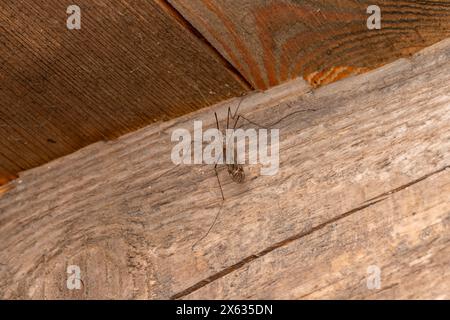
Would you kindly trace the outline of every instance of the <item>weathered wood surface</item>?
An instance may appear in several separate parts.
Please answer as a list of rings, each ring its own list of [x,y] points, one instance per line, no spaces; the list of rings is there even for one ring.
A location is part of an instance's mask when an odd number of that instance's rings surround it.
[[[233,183],[222,168],[220,174],[226,199],[223,205],[212,166],[174,166],[170,159],[171,148],[170,135],[175,128],[192,128],[194,118],[214,127],[214,109],[224,119],[227,106],[238,102],[232,101],[160,124],[155,124],[111,142],[98,143],[38,168],[25,172],[0,199],[0,297],[7,298],[297,298],[449,298],[450,279],[448,265],[449,261],[450,75],[450,41],[446,40],[407,60],[401,60],[374,71],[314,90],[300,79],[264,93],[252,94],[242,104],[242,114],[255,121],[280,129],[280,172],[272,177],[259,176],[258,166],[246,166],[247,180],[242,186]],[[70,291],[66,287],[66,267],[73,264],[81,267],[82,289]],[[366,271],[370,264],[381,268],[381,290],[369,290],[365,287]],[[223,210],[210,234],[193,248],[193,244],[205,235],[221,205]]]
[[[400,299],[450,299],[450,168],[433,174],[411,185],[370,201],[359,210],[350,213],[344,213],[333,221],[301,236],[282,243],[279,250],[273,250],[232,273],[222,277],[186,297],[192,299],[240,299],[244,298],[285,299],[371,299],[379,298],[390,299]],[[368,289],[367,282],[374,266],[380,269],[380,290]]]
[[[256,88],[264,89],[301,75],[314,86],[329,83],[352,74],[364,72],[410,54],[450,36],[450,1],[382,0],[378,1],[360,0],[168,0],[171,4],[203,34],[241,73]],[[382,16],[381,30],[368,30],[367,25],[367,8],[371,5],[377,5],[381,8]]]
[[[87,0],[72,1],[50,0],[19,1],[15,0],[1,0],[0,5],[0,184],[15,177],[18,172],[43,164],[58,157],[68,154],[97,141],[114,138],[160,120],[166,120],[239,95],[248,90],[248,86],[227,62],[215,50],[189,30],[163,1]],[[81,30],[67,30],[67,6],[77,4],[81,9]]]
[[[366,26],[367,8],[373,2],[364,0],[326,0],[316,1],[274,0],[266,1],[240,0],[236,1],[184,0],[125,1],[85,0],[76,1],[82,10],[82,30],[70,31],[66,29],[67,8],[72,1],[40,0],[31,2],[7,0],[0,3],[0,63],[0,186],[16,177],[19,172],[40,165],[92,143],[117,137],[157,121],[173,118],[240,94],[252,87],[265,89],[301,75],[314,87],[366,71],[417,51],[450,35],[450,3],[446,1],[377,1],[382,10],[382,30],[368,30]]]

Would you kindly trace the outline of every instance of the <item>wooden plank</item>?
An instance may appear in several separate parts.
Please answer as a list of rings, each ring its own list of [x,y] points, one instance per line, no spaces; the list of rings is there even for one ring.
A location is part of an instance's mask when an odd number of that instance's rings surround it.
[[[115,138],[154,122],[175,117],[241,94],[249,88],[238,76],[230,65],[199,37],[186,28],[162,2],[139,0],[134,1],[116,0],[81,0],[75,2],[81,9],[81,30],[68,30],[66,26],[68,5],[74,5],[73,1],[48,0],[26,1],[5,0],[0,3],[0,145],[0,184],[14,178],[18,172],[40,165],[97,141]]]
[[[190,299],[438,299],[450,299],[450,290],[450,199],[450,168],[434,174],[422,180],[373,201],[365,207],[349,215],[344,213],[341,217],[291,241],[280,243],[278,247],[231,273],[184,297]],[[373,270],[379,270],[380,281],[378,289],[370,277],[375,274]]]
[[[311,91],[309,86],[300,80],[246,98],[241,107],[242,114],[255,121],[280,130],[280,172],[272,177],[259,175],[259,166],[246,166],[247,181],[240,185],[233,183],[222,167],[220,175],[226,199],[223,203],[212,166],[174,166],[170,159],[172,131],[177,128],[192,128],[194,120],[202,120],[205,126],[215,127],[213,111],[217,111],[222,121],[228,106],[236,106],[238,99],[173,120],[153,125],[113,141],[94,144],[75,153],[24,173],[0,199],[0,298],[182,298],[212,290],[216,281],[225,288],[229,279],[248,268],[257,266],[259,254],[268,250],[275,255],[288,251],[287,244],[310,236],[311,244],[319,245],[297,255],[323,250],[317,240],[331,225],[343,223],[338,234],[350,235],[365,230],[363,226],[412,226],[420,219],[420,230],[435,225],[443,215],[448,194],[447,175],[441,175],[450,165],[450,40],[419,53],[409,60],[402,60],[372,72]],[[374,222],[374,212],[388,207],[392,203],[400,210],[393,217],[407,216],[415,205],[420,211],[414,220]],[[404,293],[410,282],[420,286],[423,273],[411,273],[407,283],[401,283],[403,273],[381,266],[390,277],[387,283],[398,283]],[[68,265],[80,266],[83,285],[81,290],[67,290],[66,283]],[[391,260],[391,265],[423,257],[430,246],[428,240],[423,247],[412,243],[406,259]],[[434,274],[447,284],[446,264],[431,264]],[[336,286],[323,291],[323,296],[353,296]],[[389,198],[375,211],[362,211],[380,198]],[[216,291],[217,295],[239,295],[240,287],[230,287],[228,292]],[[211,225],[221,207],[223,211],[208,236],[199,242]],[[270,269],[261,269],[262,281],[271,278]],[[433,181],[438,192],[427,200]],[[431,293],[435,299],[444,294],[438,287]],[[359,223],[355,226],[350,222],[354,213]],[[357,290],[349,279],[347,290]],[[406,272],[416,270],[410,266],[402,265]],[[335,257],[346,261],[337,249]],[[436,224],[436,232],[443,231],[443,226]],[[412,194],[401,191],[411,186]]]
[[[265,1],[245,0],[168,0],[172,5],[198,29],[256,88],[264,89],[302,75],[312,86],[320,86],[348,76],[368,71],[402,57],[407,57],[423,48],[450,36],[450,2],[446,1],[382,0],[378,1],[356,0],[269,0]],[[381,30],[368,30],[367,25],[367,8],[371,5],[378,5],[382,13]]]

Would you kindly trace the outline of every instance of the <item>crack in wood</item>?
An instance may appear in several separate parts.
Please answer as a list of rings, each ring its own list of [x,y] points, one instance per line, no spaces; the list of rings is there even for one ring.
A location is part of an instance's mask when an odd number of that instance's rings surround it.
[[[200,40],[210,51],[236,78],[247,90],[256,90],[253,86],[235,66],[228,61],[216,47],[212,45],[208,39],[204,37],[202,33],[197,29],[167,0],[156,0],[156,1],[164,11],[174,18],[177,23],[184,28],[191,34]]]
[[[450,169],[450,165],[442,168],[438,170],[421,177],[408,183],[390,191],[384,193],[376,197],[370,199],[365,202],[369,202],[368,203],[378,200],[383,200],[387,198],[387,197],[391,195],[407,188],[422,181],[427,179],[432,176],[440,173],[448,169]]]
[[[245,265],[261,257],[262,257],[275,250],[285,246],[295,241],[310,235],[319,230],[324,228],[353,214],[377,204],[389,198],[390,196],[427,179],[446,170],[450,169],[450,165],[449,165],[423,176],[399,187],[368,200],[362,205],[324,222],[306,231],[301,232],[277,243],[255,254],[251,255],[236,263],[202,280],[169,298],[173,300],[180,299],[219,279],[241,268]]]

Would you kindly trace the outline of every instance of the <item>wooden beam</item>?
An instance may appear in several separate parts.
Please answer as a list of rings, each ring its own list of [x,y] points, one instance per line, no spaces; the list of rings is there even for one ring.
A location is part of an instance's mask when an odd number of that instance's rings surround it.
[[[37,0],[30,5],[7,1],[0,4],[0,17],[6,27],[0,37],[2,66],[0,82],[0,186],[15,178],[19,172],[40,165],[100,140],[112,139],[156,121],[163,121],[239,95],[253,87],[263,89],[302,75],[312,86],[320,86],[348,76],[364,72],[417,51],[450,35],[450,5],[444,2],[386,0],[377,2],[382,11],[382,30],[368,30],[366,26],[368,1],[344,0],[298,1],[290,0],[252,1],[248,0],[228,1],[184,0],[128,1],[81,0],[77,2],[82,11],[82,29],[69,31],[65,25],[67,8],[73,2]]]
[[[261,176],[258,165],[245,167],[247,178],[243,184],[235,184],[222,167],[220,173],[225,199],[223,203],[212,165],[176,166],[171,162],[171,134],[175,128],[192,128],[194,120],[203,120],[205,126],[215,127],[214,111],[218,112],[223,125],[228,105],[235,108],[238,99],[160,124],[154,124],[113,141],[97,143],[46,165],[26,172],[0,198],[0,298],[185,298],[342,297],[447,298],[450,281],[448,270],[449,217],[450,119],[450,41],[446,40],[415,55],[371,72],[314,90],[301,80],[248,96],[242,104],[241,112],[245,117],[269,127],[280,129],[280,170],[276,176]],[[381,289],[374,291],[364,287],[365,272],[369,264],[381,268]],[[66,285],[68,265],[79,265],[83,284],[80,290],[68,290]],[[203,239],[220,209],[220,214],[211,232]]]
[[[383,0],[372,1],[362,0],[269,0],[265,1],[245,0],[168,0],[171,4],[203,34],[246,78],[256,88],[265,89],[302,75],[312,86],[318,86],[338,80],[348,76],[368,71],[402,57],[407,57],[423,48],[450,36],[450,3],[445,1]],[[369,16],[366,11],[370,5],[378,5],[381,10],[381,29],[368,30],[367,23]]]
[[[313,229],[268,248],[247,264],[194,291],[187,290],[179,296],[190,299],[369,299],[449,299],[450,271],[448,267],[450,263],[450,199],[450,167],[431,174],[405,187],[400,188],[373,200],[351,212],[347,212]],[[369,278],[379,272],[380,281],[379,286]]]
[[[75,2],[81,8],[81,30],[70,30],[66,27],[67,9],[74,1],[62,0],[37,0],[30,3],[22,1],[0,1],[0,18],[2,26],[0,37],[0,184],[12,179],[21,171],[38,166],[61,156],[66,155],[94,142],[111,139],[158,121],[166,120],[239,95],[248,90],[248,85],[234,70],[231,65],[200,37],[189,29],[161,2],[141,0],[134,1],[114,0],[80,0]]]

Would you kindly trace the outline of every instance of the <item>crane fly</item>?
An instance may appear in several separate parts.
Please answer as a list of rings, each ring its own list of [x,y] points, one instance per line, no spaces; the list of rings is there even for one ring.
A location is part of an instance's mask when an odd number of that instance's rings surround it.
[[[228,144],[227,137],[228,136],[224,135],[222,154],[225,159],[225,162],[227,167],[227,171],[232,180],[237,183],[243,183],[245,179],[245,173],[242,164],[237,164],[236,148],[234,148],[233,153],[234,153],[233,162],[229,163],[227,160],[227,151]],[[225,199],[219,177],[217,168],[218,164],[216,161],[214,168],[221,192],[223,202]],[[227,123],[226,130],[230,129],[229,128],[229,123],[231,114],[231,110],[232,109],[228,108]],[[217,130],[221,131],[220,128],[217,113],[214,113],[215,117]],[[234,123],[233,130],[235,129],[239,119],[239,115]]]
[[[223,137],[223,143],[222,154],[224,158],[224,162],[227,168],[227,171],[232,181],[236,183],[241,184],[245,182],[245,174],[243,165],[238,163],[238,160],[236,147],[233,143],[234,148],[233,153],[233,161],[227,161],[226,156],[227,158],[228,138],[226,133]],[[241,118],[252,124],[259,126],[257,127],[266,128],[254,122],[239,114],[238,113],[241,104],[244,99],[242,98],[239,103],[233,116],[230,107],[228,107],[226,127],[225,134],[230,128],[230,120],[234,120],[234,124],[231,130],[235,130],[238,123]],[[218,170],[218,159],[214,166],[215,173],[221,193],[222,203],[218,212],[216,215],[214,220],[210,227],[204,236],[195,242],[195,243],[192,247],[192,249],[202,240],[207,237],[210,232],[214,226],[223,207],[225,199],[221,182],[219,177]],[[221,131],[220,129],[218,117],[216,112],[214,112],[216,123],[217,130]]]

